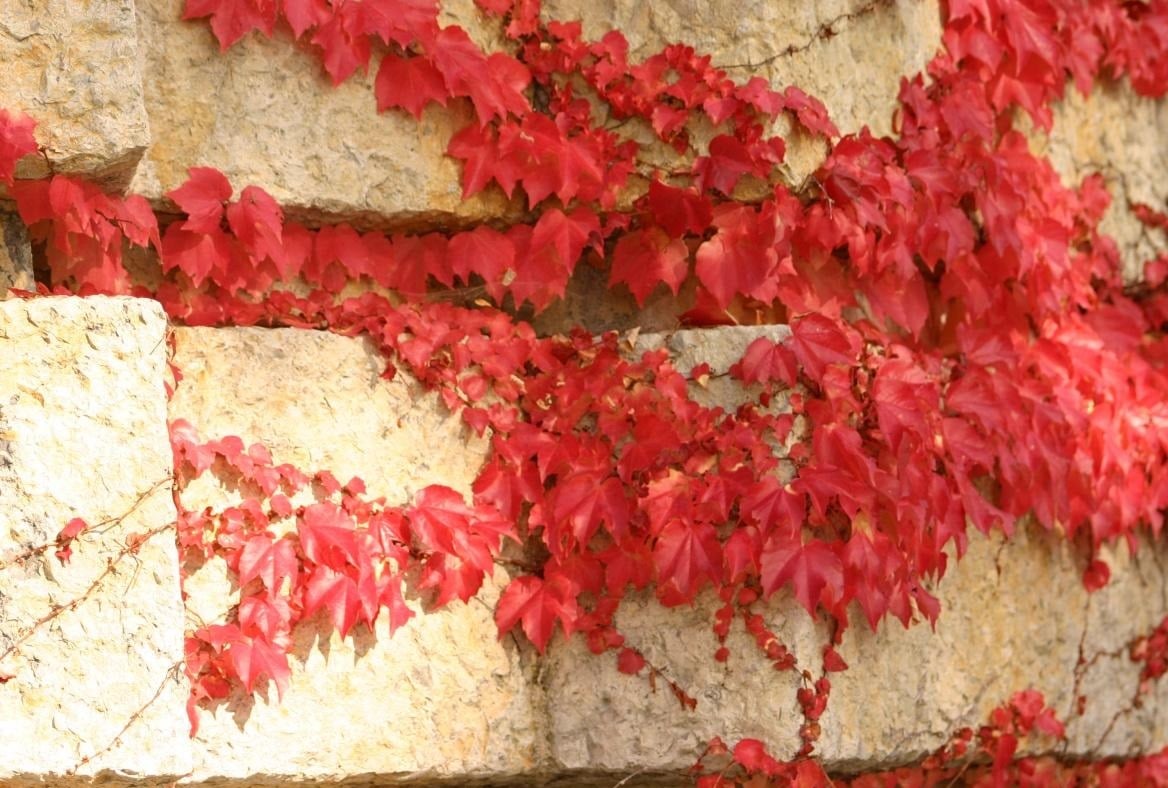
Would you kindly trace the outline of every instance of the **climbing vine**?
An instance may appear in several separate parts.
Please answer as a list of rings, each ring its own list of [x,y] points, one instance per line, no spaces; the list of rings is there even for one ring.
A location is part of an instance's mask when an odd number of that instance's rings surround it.
[[[363,482],[276,464],[264,448],[229,437],[203,442],[185,422],[171,427],[179,488],[203,473],[228,474],[250,491],[241,504],[218,512],[181,510],[176,532],[184,562],[224,557],[240,592],[227,619],[194,628],[186,642],[192,706],[237,687],[286,686],[291,628],[321,610],[342,636],[386,612],[392,630],[409,620],[403,587],[429,593],[433,606],[470,598],[511,550],[495,618],[502,633],[518,630],[542,653],[557,630],[615,654],[622,672],[661,675],[621,635],[614,616],[630,591],[651,591],[663,606],[687,605],[709,590],[722,602],[711,624],[721,644],[739,620],[775,667],[807,676],[797,698],[804,717],[800,758],[812,754],[834,673],[847,667],[835,649],[857,613],[873,629],[889,614],[906,626],[942,614],[929,588],[966,549],[969,527],[1011,535],[1021,517],[1084,545],[1091,555],[1083,581],[1093,591],[1109,582],[1100,546],[1160,533],[1168,497],[1165,259],[1148,262],[1142,284],[1123,281],[1116,244],[1098,230],[1111,198],[1100,175],[1068,188],[1017,128],[1021,113],[1045,130],[1063,93],[1122,78],[1141,96],[1168,92],[1168,1],[952,0],[944,5],[944,47],[923,73],[902,81],[893,137],[839,133],[821,102],[796,87],[735,80],[683,44],[634,63],[619,31],[589,42],[578,23],[543,19],[537,0],[475,0],[507,33],[506,51],[484,52],[461,27],[440,25],[436,0],[187,0],[186,18],[207,18],[222,47],[286,23],[337,84],[378,61],[371,109],[419,114],[431,103],[470,102],[476,120],[453,136],[446,152],[461,163],[464,198],[492,188],[524,200],[525,211],[511,224],[390,234],[296,223],[258,186],[235,187],[216,169],[192,168],[188,182],[167,195],[180,214],[163,224],[141,196],[115,197],[71,176],[16,180],[17,160],[37,152],[32,119],[0,110],[0,174],[43,255],[50,292],[123,292],[159,299],[173,320],[190,325],[293,326],[369,336],[385,356],[387,378],[404,370],[428,386],[492,447],[468,501],[447,487],[429,486],[404,506],[368,498]],[[735,411],[700,405],[691,394],[708,380],[710,369],[676,370],[663,350],[634,357],[615,334],[538,337],[528,318],[561,297],[579,265],[597,265],[642,305],[652,294],[695,287],[684,324],[787,323],[789,337],[756,339],[730,373],[752,396]],[[980,733],[936,763],[980,747],[992,760],[995,781],[1031,729],[1059,738],[1061,726],[1034,695],[1019,695]],[[796,657],[766,626],[758,606],[780,592],[834,625],[823,654]],[[755,741],[711,748],[750,773],[796,780]],[[805,183],[789,183],[785,148],[793,137],[820,141],[827,157]],[[127,244],[156,252],[162,279],[136,282],[122,263]],[[1160,631],[1140,651],[1148,682],[1164,673]],[[1152,232],[1168,228],[1161,206],[1135,207]],[[651,166],[664,149],[675,165]]]

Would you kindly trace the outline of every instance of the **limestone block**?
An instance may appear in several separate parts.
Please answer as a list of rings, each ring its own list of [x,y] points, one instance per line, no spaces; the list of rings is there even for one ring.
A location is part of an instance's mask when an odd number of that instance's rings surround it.
[[[905,630],[898,621],[885,621],[875,634],[866,627],[859,609],[839,651],[850,668],[830,676],[833,685],[816,752],[828,771],[861,772],[910,763],[937,751],[959,727],[984,725],[991,710],[1022,689],[1037,688],[1067,724],[1069,742],[1058,752],[1070,758],[1124,757],[1156,751],[1168,743],[1168,693],[1161,685],[1134,705],[1140,667],[1129,659],[1125,646],[1133,637],[1150,632],[1168,611],[1161,565],[1165,548],[1147,545],[1132,558],[1120,550],[1110,558],[1114,582],[1099,594],[1088,595],[1081,584],[1082,560],[1068,544],[1023,530],[1009,545],[974,534],[968,553],[933,590],[943,603],[936,633],[924,622]],[[644,598],[625,605],[616,622],[629,643],[698,701],[695,711],[683,710],[659,678],[655,691],[641,678],[619,674],[613,662],[591,657],[580,644],[556,641],[549,657],[546,680],[552,757],[561,769],[680,771],[692,766],[712,736],[761,738],[778,757],[791,757],[798,746],[799,713],[794,694],[801,684],[791,673],[774,673],[736,621],[728,642],[732,657],[723,665],[711,659],[717,644],[710,630],[718,600],[708,593],[692,608],[666,609]],[[827,632],[789,599],[778,595],[762,611],[782,641],[816,677]],[[1074,712],[1076,691],[1088,697],[1084,715]],[[1038,741],[1028,751],[1041,752],[1054,743]]]
[[[37,139],[47,153],[47,162],[37,157],[26,158],[17,174],[22,177],[39,177],[51,171],[83,174],[113,189],[125,189],[150,138],[143,100],[133,0],[94,0],[80,4],[71,0],[0,0],[0,62],[5,64],[4,80],[0,80],[0,107],[23,111],[38,120]]]
[[[684,43],[713,58],[713,64],[744,80],[754,74],[767,77],[778,90],[792,84],[821,99],[842,133],[856,132],[866,124],[877,136],[889,134],[901,77],[920,72],[941,45],[940,7],[932,0],[831,0],[809,3],[798,0],[753,0],[748,3],[671,0],[649,3],[620,0],[547,0],[543,5],[546,19],[581,19],[586,38],[597,39],[612,28],[621,31],[629,40],[630,60],[651,56],[668,43]]]
[[[7,298],[9,287],[30,291],[35,289],[33,270],[32,252],[26,228],[17,215],[9,213],[0,213],[0,300]]]
[[[98,775],[114,784],[155,784],[173,780],[190,769],[190,751],[183,717],[188,689],[181,670],[183,613],[172,527],[171,454],[165,414],[165,318],[156,303],[128,298],[43,298],[0,303],[0,548],[0,671],[14,676],[0,687],[0,781],[6,785],[87,782]],[[94,528],[75,542],[71,561],[63,567],[50,550],[30,555],[30,548],[50,542],[72,517],[82,517]],[[131,554],[123,549],[129,536],[160,530]],[[75,604],[54,617],[53,609]]]
[[[543,758],[539,691],[530,666],[510,638],[500,642],[492,616],[499,585],[488,583],[477,600],[418,616],[390,637],[383,622],[375,636],[365,630],[354,640],[325,635],[309,623],[297,633],[292,679],[282,702],[273,695],[253,701],[240,696],[201,714],[193,781],[239,780],[251,785],[290,779],[332,780],[357,775],[375,775],[382,780],[420,776],[515,775],[533,770]],[[268,445],[276,462],[291,462],[305,470],[330,469],[342,480],[359,474],[372,494],[401,504],[427,483],[442,483],[466,493],[485,454],[485,442],[468,436],[457,418],[400,371],[392,382],[381,379],[381,357],[360,340],[311,331],[247,329],[176,329],[176,362],[185,375],[171,403],[171,418],[186,418],[207,438],[233,434]],[[214,561],[191,576],[186,589],[203,609],[226,608],[226,574]],[[219,504],[231,492],[194,484],[184,492],[183,505],[194,509]]]
[[[1140,280],[1145,262],[1168,250],[1168,240],[1162,232],[1148,230],[1131,213],[1128,203],[1144,203],[1160,211],[1168,210],[1168,183],[1162,175],[1168,168],[1168,139],[1164,136],[1168,125],[1168,100],[1138,96],[1126,82],[1098,85],[1086,99],[1069,83],[1064,99],[1055,105],[1053,129],[1049,135],[1030,130],[1031,147],[1038,155],[1047,155],[1067,186],[1077,186],[1086,175],[1099,172],[1104,178],[1113,200],[1101,224],[1101,229],[1116,240],[1122,255],[1124,278],[1130,282]]]
[[[222,54],[205,20],[181,21],[183,0],[139,0],[137,5],[144,64],[146,106],[154,136],[133,189],[159,203],[164,193],[184,183],[191,166],[210,166],[223,170],[237,190],[252,183],[265,189],[299,219],[345,220],[368,226],[480,220],[505,213],[508,206],[501,192],[493,190],[468,201],[461,200],[460,167],[444,154],[451,135],[473,120],[469,106],[456,101],[448,111],[431,106],[419,121],[401,112],[377,113],[372,87],[376,67],[333,88],[317,56],[294,43],[285,29],[270,39],[253,33]]]
[[[324,332],[297,330],[186,328],[175,328],[175,361],[184,376],[170,404],[171,419],[187,418],[205,440],[238,434],[246,443],[262,440],[279,462],[289,462],[306,471],[329,469],[343,482],[356,475],[365,480],[369,496],[383,496],[392,504],[403,504],[428,483],[442,483],[466,495],[486,455],[487,443],[462,426],[461,418],[445,409],[435,393],[426,392],[407,372],[399,370],[391,382],[381,377],[386,362],[367,342]]]
[[[874,634],[859,620],[839,651],[851,668],[832,676],[833,690],[823,724],[820,752],[832,768],[855,772],[920,759],[944,744],[949,734],[960,727],[984,725],[991,710],[1024,688],[1038,689],[1067,725],[1069,743],[1059,751],[1069,757],[1116,757],[1156,751],[1168,742],[1168,698],[1160,688],[1138,709],[1130,709],[1140,668],[1128,658],[1124,645],[1134,637],[1150,632],[1168,612],[1162,589],[1165,577],[1160,567],[1166,549],[1161,545],[1146,545],[1132,558],[1123,550],[1108,553],[1113,582],[1097,594],[1088,594],[1082,585],[1083,557],[1068,543],[1027,526],[1008,543],[971,533],[969,553],[950,568],[935,590],[943,608],[934,633],[925,622],[906,630],[896,621],[885,621]],[[1076,688],[1089,699],[1083,717],[1074,712]],[[1075,679],[1081,653],[1085,662],[1079,682]]]

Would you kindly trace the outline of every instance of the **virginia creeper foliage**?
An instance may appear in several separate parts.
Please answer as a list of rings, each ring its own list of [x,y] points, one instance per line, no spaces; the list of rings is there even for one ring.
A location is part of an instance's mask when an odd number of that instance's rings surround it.
[[[180,483],[217,468],[253,490],[243,505],[220,512],[183,512],[178,539],[185,560],[225,557],[241,591],[230,619],[193,630],[187,644],[193,703],[270,681],[285,689],[291,628],[321,610],[342,635],[387,613],[392,630],[410,619],[402,583],[430,592],[433,605],[472,597],[510,543],[528,547],[494,612],[501,634],[519,630],[542,653],[557,632],[584,637],[594,652],[615,651],[622,672],[657,674],[615,628],[615,613],[630,591],[651,591],[664,606],[688,605],[707,591],[722,601],[712,625],[720,640],[740,621],[777,669],[804,670],[756,612],[774,594],[791,594],[810,615],[830,617],[837,632],[797,700],[805,718],[803,755],[811,752],[834,672],[847,667],[834,648],[857,612],[871,628],[890,615],[906,626],[942,613],[929,588],[966,549],[968,527],[1010,534],[1023,517],[1092,551],[1083,583],[1099,589],[1110,577],[1099,546],[1161,531],[1168,496],[1167,261],[1148,261],[1142,288],[1121,279],[1117,246],[1097,228],[1111,198],[1100,175],[1068,188],[1016,127],[1020,114],[1049,129],[1053,101],[1121,78],[1146,97],[1168,92],[1168,0],[951,0],[945,4],[944,46],[923,73],[902,80],[893,137],[839,133],[821,102],[796,87],[736,80],[681,43],[634,63],[619,31],[586,41],[579,23],[541,17],[538,0],[476,0],[484,13],[501,19],[511,48],[485,53],[460,27],[440,25],[437,0],[187,0],[186,18],[207,18],[222,47],[284,25],[315,52],[334,83],[376,66],[371,110],[421,113],[468,101],[476,120],[453,136],[447,153],[461,162],[464,197],[490,189],[524,197],[525,219],[510,225],[391,234],[292,223],[269,194],[202,167],[169,196],[182,215],[162,227],[141,197],[115,197],[69,177],[14,181],[16,161],[35,150],[30,119],[0,111],[0,174],[44,252],[54,288],[77,293],[128,292],[159,299],[173,319],[190,325],[294,326],[370,336],[385,355],[387,377],[402,369],[436,390],[493,449],[468,502],[446,487],[429,487],[406,505],[366,499],[363,484],[275,464],[265,450],[230,437],[203,443],[185,423],[172,428]],[[539,337],[524,316],[560,298],[578,265],[605,266],[612,289],[627,289],[637,301],[694,283],[693,326],[764,320],[790,324],[789,339],[755,341],[731,372],[755,397],[735,412],[699,405],[690,394],[707,371],[680,372],[661,350],[634,359],[615,334]],[[976,740],[999,774],[1032,728],[1058,739],[1063,727],[1033,695],[1019,694]],[[828,146],[824,163],[804,185],[785,181],[780,117]],[[125,244],[153,249],[165,276],[156,288],[134,283],[121,263]],[[750,773],[800,779],[749,739],[724,752]],[[650,145],[620,131],[631,123],[688,163],[667,173],[641,163]],[[1149,682],[1163,673],[1163,632],[1141,645]],[[1153,233],[1168,230],[1161,205],[1136,207]],[[696,140],[700,123],[716,129],[707,143]],[[484,294],[464,305],[448,291]]]

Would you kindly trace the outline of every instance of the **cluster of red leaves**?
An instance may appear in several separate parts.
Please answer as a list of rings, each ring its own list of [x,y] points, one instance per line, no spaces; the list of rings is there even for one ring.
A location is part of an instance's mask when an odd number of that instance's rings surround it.
[[[372,628],[384,608],[391,634],[415,614],[405,603],[403,581],[410,571],[419,591],[433,590],[433,604],[440,607],[455,598],[465,602],[478,592],[485,575],[492,573],[504,537],[517,538],[513,524],[487,505],[468,506],[457,492],[439,485],[423,488],[409,507],[390,507],[381,499],[367,499],[363,482],[357,477],[342,485],[328,470],[308,475],[288,464],[274,464],[267,448],[232,437],[201,443],[190,424],[179,420],[170,426],[179,492],[194,479],[208,472],[247,491],[238,504],[218,510],[180,511],[177,530],[180,558],[189,573],[213,557],[224,560],[240,596],[223,623],[202,622],[186,639],[186,670],[192,686],[189,708],[193,736],[197,723],[196,704],[205,699],[225,699],[236,685],[252,693],[272,680],[282,696],[290,674],[288,659],[293,627],[318,613],[344,638],[358,623]]]
[[[1168,748],[1156,754],[1119,762],[1064,763],[1050,756],[1030,755],[1014,760],[1017,749],[1026,742],[1048,748],[1050,743],[1064,740],[1065,728],[1039,692],[1025,689],[991,712],[989,722],[975,730],[965,727],[954,734],[947,745],[918,765],[853,777],[843,776],[828,777],[817,762],[807,759],[780,762],[768,753],[764,743],[755,739],[740,740],[732,749],[719,739],[712,740],[695,769],[698,788],[817,788],[828,784],[853,788],[932,788],[957,784],[985,788],[1020,786],[1024,788],[1052,788],[1070,785],[1096,785],[1111,788],[1168,785]]]
[[[709,588],[724,602],[713,626],[721,640],[739,619],[778,668],[793,669],[794,658],[763,625],[753,606],[782,590],[846,628],[853,601],[872,627],[890,613],[904,623],[940,612],[927,587],[966,546],[966,525],[1011,532],[1020,517],[1095,546],[1148,529],[1158,536],[1168,501],[1168,348],[1162,333],[1168,310],[1162,297],[1135,299],[1123,290],[1115,245],[1096,229],[1110,198],[1098,176],[1068,189],[1013,126],[1019,108],[1045,127],[1069,77],[1085,92],[1100,78],[1125,77],[1145,95],[1168,92],[1168,2],[1005,0],[948,3],[944,51],[919,75],[902,83],[896,138],[877,139],[865,131],[835,141],[809,192],[795,193],[778,179],[783,141],[767,136],[768,121],[785,110],[812,132],[837,137],[820,104],[791,87],[780,94],[756,79],[739,86],[684,46],[632,64],[619,33],[586,43],[577,24],[541,23],[536,1],[487,0],[479,5],[505,17],[516,55],[482,53],[458,28],[439,28],[433,2],[325,3],[189,2],[187,16],[207,15],[225,47],[249,29],[271,30],[279,17],[320,48],[335,80],[367,64],[374,43],[387,48],[377,80],[379,105],[419,113],[427,102],[469,97],[480,121],[452,139],[468,196],[494,183],[510,194],[521,188],[536,218],[508,229],[389,236],[338,226],[313,230],[285,221],[278,204],[255,186],[234,195],[222,174],[201,168],[171,196],[187,216],[159,232],[144,202],[112,198],[67,178],[14,185],[18,207],[48,251],[55,281],[85,290],[126,290],[121,243],[156,247],[167,277],[155,293],[174,318],[197,324],[300,325],[370,335],[391,359],[437,390],[494,448],[468,502],[418,500],[413,509],[389,510],[338,486],[316,505],[281,513],[270,502],[308,484],[231,443],[185,459],[201,470],[217,456],[262,490],[254,505],[215,522],[215,542],[260,597],[237,622],[196,637],[191,662],[207,695],[287,669],[283,646],[292,617],[327,606],[339,630],[376,617],[380,580],[403,572],[399,558],[421,551],[444,600],[478,587],[462,573],[487,571],[492,549],[464,552],[478,517],[495,524],[487,532],[538,542],[548,557],[505,587],[495,616],[502,632],[519,627],[542,652],[556,628],[582,634],[595,651],[621,648],[622,670],[642,669],[613,623],[628,591],[650,588],[665,605],[688,604]],[[427,302],[434,286],[477,285],[501,305],[545,305],[560,295],[586,249],[610,263],[610,280],[643,301],[662,285],[676,293],[687,277],[697,281],[696,322],[723,322],[734,307],[754,303],[788,319],[788,338],[756,340],[732,371],[758,398],[733,412],[699,406],[690,395],[706,371],[682,375],[660,351],[630,359],[615,336],[542,338],[503,311]],[[648,188],[627,213],[612,212],[642,149],[597,121],[592,97],[616,119],[648,123],[660,140],[692,153],[691,121],[705,118],[722,131],[681,173],[646,173]],[[28,149],[28,123],[0,115],[0,176]],[[799,695],[810,742],[830,685],[825,677]],[[317,540],[313,523],[325,510],[354,551]],[[268,579],[239,563],[251,540],[249,561],[286,543]],[[732,199],[743,177],[772,185],[754,204]],[[271,533],[272,514],[297,521],[298,537]],[[383,543],[373,512],[408,530]],[[1106,583],[1108,568],[1096,559],[1084,579],[1090,588]],[[345,297],[355,279],[395,291]],[[208,523],[197,518],[183,533],[205,548]],[[431,526],[430,504],[465,514]],[[297,278],[317,288],[304,297],[280,287]],[[828,647],[824,671],[839,670],[843,661]]]

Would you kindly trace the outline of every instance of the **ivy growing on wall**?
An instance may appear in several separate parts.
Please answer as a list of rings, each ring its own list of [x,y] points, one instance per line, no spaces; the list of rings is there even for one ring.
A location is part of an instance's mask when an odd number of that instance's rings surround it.
[[[179,487],[203,473],[231,474],[252,492],[238,508],[179,514],[178,547],[188,562],[222,555],[239,583],[239,598],[228,619],[190,631],[186,647],[193,706],[238,687],[287,686],[292,628],[322,610],[342,636],[387,614],[392,630],[411,618],[405,587],[427,592],[434,606],[472,598],[512,544],[524,546],[494,612],[501,633],[520,631],[542,653],[558,631],[616,656],[621,671],[652,676],[658,670],[625,643],[614,617],[628,593],[650,591],[663,606],[688,605],[706,591],[722,601],[711,625],[721,642],[739,620],[775,667],[809,676],[799,693],[803,746],[794,764],[774,762],[761,742],[713,743],[704,760],[730,759],[702,783],[778,779],[813,785],[822,775],[811,759],[834,673],[847,667],[835,649],[853,622],[873,628],[890,615],[906,627],[944,614],[929,589],[967,548],[969,528],[1009,535],[1024,517],[1091,553],[1083,583],[1096,590],[1110,580],[1101,545],[1159,537],[1168,501],[1167,259],[1147,261],[1139,288],[1123,280],[1117,247],[1098,227],[1112,197],[1098,174],[1068,187],[1018,130],[1020,117],[1049,130],[1052,105],[1072,89],[1087,95],[1104,81],[1123,80],[1144,97],[1168,92],[1168,1],[952,0],[944,5],[944,46],[923,73],[902,81],[892,137],[839,133],[821,102],[796,87],[735,80],[680,43],[636,63],[619,30],[590,42],[578,23],[541,17],[538,0],[475,0],[506,29],[506,51],[484,52],[461,27],[439,25],[437,0],[187,0],[186,18],[206,18],[223,48],[281,25],[318,54],[333,83],[375,67],[370,110],[419,114],[431,103],[469,102],[476,119],[452,137],[447,152],[461,163],[464,198],[495,188],[525,204],[519,222],[394,234],[294,223],[262,188],[233,186],[218,170],[198,167],[169,197],[181,214],[163,224],[141,196],[115,197],[75,178],[14,179],[17,160],[37,152],[32,119],[0,110],[0,175],[45,257],[51,293],[131,293],[160,300],[173,321],[194,325],[293,326],[369,336],[386,357],[386,377],[405,371],[438,393],[492,448],[469,499],[433,485],[402,506],[367,497],[362,481],[275,463],[265,449],[228,436],[205,442],[184,422],[171,428]],[[538,337],[528,318],[560,298],[579,265],[596,265],[639,302],[692,285],[697,297],[682,321],[695,327],[757,321],[789,324],[786,340],[756,339],[730,373],[756,396],[735,412],[699,405],[690,395],[710,370],[677,371],[662,350],[633,358],[614,334]],[[950,761],[979,748],[993,761],[983,778],[1003,780],[1021,737],[1063,733],[1041,698],[1020,692],[980,732],[963,734],[919,776],[923,785],[976,776]],[[759,607],[776,594],[791,594],[810,615],[832,621],[834,637],[821,654],[793,654],[766,626]],[[806,183],[790,183],[783,163],[790,135],[822,141],[827,158]],[[1160,759],[1090,767],[1099,780],[1165,779]],[[122,266],[127,245],[154,250],[163,278],[147,288]],[[1051,763],[1028,766],[1033,784],[1061,784],[1075,767]],[[665,172],[645,164],[654,145],[669,147],[686,165]],[[1168,228],[1162,206],[1137,206],[1136,213],[1156,233]]]

